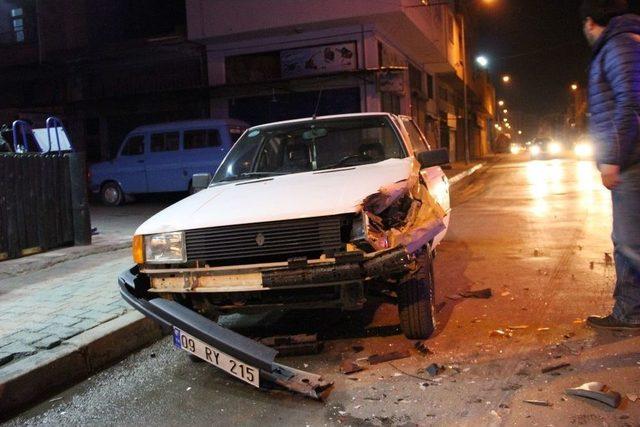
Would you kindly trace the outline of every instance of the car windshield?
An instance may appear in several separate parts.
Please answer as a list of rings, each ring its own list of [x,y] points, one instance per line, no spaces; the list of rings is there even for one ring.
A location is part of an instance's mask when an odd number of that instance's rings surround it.
[[[407,155],[388,117],[384,116],[332,119],[320,119],[254,128],[245,133],[238,141],[218,169],[211,183],[259,178],[374,163],[393,158],[403,158]]]

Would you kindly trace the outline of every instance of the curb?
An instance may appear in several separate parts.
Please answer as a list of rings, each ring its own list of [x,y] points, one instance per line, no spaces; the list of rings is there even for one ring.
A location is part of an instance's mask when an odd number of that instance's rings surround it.
[[[452,186],[475,173],[476,172],[484,167],[487,163],[483,162],[472,167],[450,178],[449,177],[449,182],[450,186]]]
[[[5,420],[11,415],[48,395],[85,379],[96,372],[122,359],[129,354],[154,342],[163,336],[160,326],[136,311],[130,311],[124,315],[82,333],[63,342],[59,347],[25,358],[0,369],[0,421]]]

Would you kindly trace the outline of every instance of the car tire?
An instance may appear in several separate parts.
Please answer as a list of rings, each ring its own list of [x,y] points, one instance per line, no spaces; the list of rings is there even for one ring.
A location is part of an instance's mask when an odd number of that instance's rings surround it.
[[[125,195],[121,188],[117,183],[113,182],[107,182],[101,187],[100,195],[102,203],[106,206],[118,206],[124,203],[125,199]]]
[[[433,334],[436,324],[435,317],[435,304],[434,279],[432,257],[431,251],[428,249],[423,256],[421,269],[409,280],[399,285],[398,294],[398,309],[399,313],[401,330],[408,339],[427,339]]]

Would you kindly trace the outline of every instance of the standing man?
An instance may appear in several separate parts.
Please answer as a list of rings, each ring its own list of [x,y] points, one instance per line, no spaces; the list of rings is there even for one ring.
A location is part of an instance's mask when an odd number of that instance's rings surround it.
[[[628,6],[625,0],[584,0],[581,9],[584,33],[593,50],[593,56],[589,76],[590,132],[596,143],[596,157],[603,184],[612,192],[613,212],[613,231],[614,255],[617,279],[614,295],[615,303],[611,314],[604,317],[590,316],[586,322],[591,327],[609,329],[640,329],[640,16],[627,13]]]

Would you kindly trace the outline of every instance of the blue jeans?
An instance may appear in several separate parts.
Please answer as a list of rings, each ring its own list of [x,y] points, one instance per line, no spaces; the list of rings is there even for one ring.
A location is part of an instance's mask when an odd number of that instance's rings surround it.
[[[614,245],[614,257],[617,277],[614,295],[615,303],[613,310],[613,317],[620,321],[627,323],[640,324],[640,164],[636,164],[621,173],[621,183],[612,191],[613,213],[613,232],[612,237]]]

